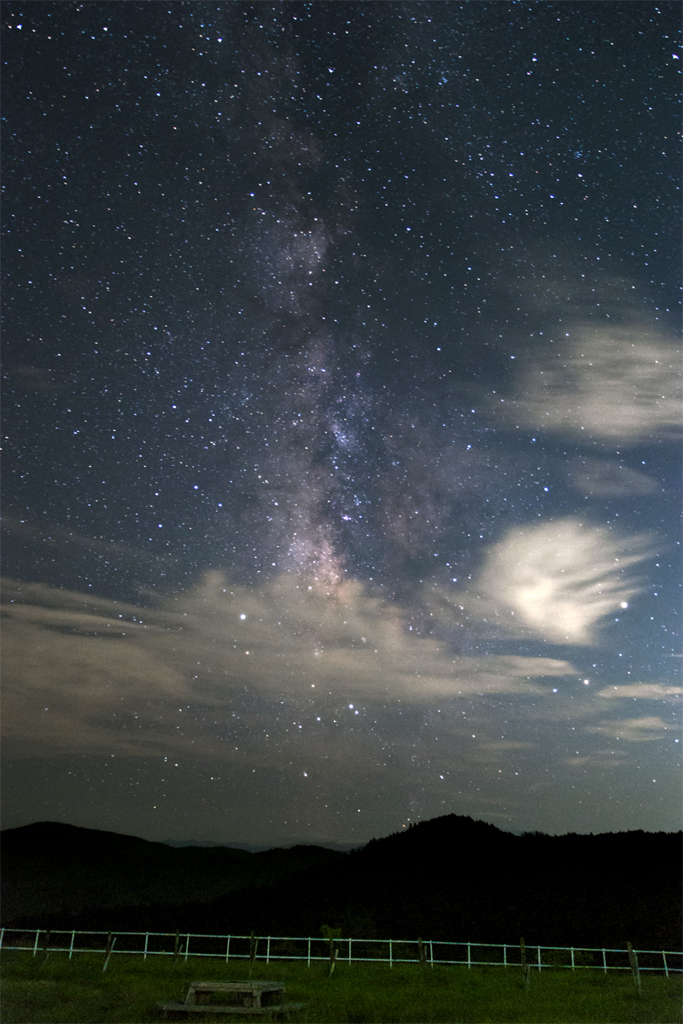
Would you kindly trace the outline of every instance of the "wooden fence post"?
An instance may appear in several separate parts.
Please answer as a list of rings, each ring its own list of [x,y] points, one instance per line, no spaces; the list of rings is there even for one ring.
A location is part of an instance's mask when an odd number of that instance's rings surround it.
[[[253,931],[250,934],[250,958],[249,979],[251,979],[254,963],[256,958],[256,954],[258,946],[258,938]]]
[[[529,982],[530,968],[526,958],[525,939],[520,937],[521,963],[525,990],[529,990]]]
[[[107,967],[113,951],[114,946],[116,941],[116,937],[113,937],[111,931],[108,935],[107,942],[105,949],[105,961],[102,969],[103,973]]]
[[[639,995],[641,994],[641,984],[637,953],[633,950],[631,942],[627,942],[628,955],[631,972]]]
[[[180,934],[178,929],[175,934],[174,955],[174,967],[176,966],[179,958],[183,951],[183,944],[180,940]]]
[[[333,928],[325,924],[320,929],[322,935],[328,941],[329,947],[329,970],[328,977],[331,977],[336,963],[337,955],[337,950],[335,946],[335,939],[341,939],[341,927]],[[349,962],[350,958],[351,945],[349,941]]]

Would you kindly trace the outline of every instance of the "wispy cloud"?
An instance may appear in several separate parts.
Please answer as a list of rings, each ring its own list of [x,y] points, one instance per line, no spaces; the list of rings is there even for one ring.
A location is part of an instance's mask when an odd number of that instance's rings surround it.
[[[635,699],[666,700],[670,701],[683,696],[683,687],[667,685],[659,683],[632,683],[607,687],[598,691],[597,696],[609,699]]]
[[[524,422],[534,428],[584,440],[601,439],[621,444],[632,444],[655,437],[679,436],[681,421],[681,378],[678,348],[674,341],[650,326],[637,324],[595,326],[564,320],[543,350],[543,355],[522,368],[510,403],[506,407],[510,422]]]
[[[564,763],[571,767],[584,769],[598,769],[621,768],[629,763],[627,756],[619,756],[612,750],[599,750],[587,755],[582,755],[566,758]]]
[[[634,470],[614,460],[578,457],[570,463],[568,474],[569,482],[573,489],[588,497],[607,497],[644,496],[663,491],[661,483],[643,472]]]
[[[585,726],[586,732],[599,733],[620,740],[625,740],[633,742],[647,742],[661,739],[664,733],[678,727],[673,723],[668,723],[658,716],[646,716],[638,718],[627,718],[619,720],[606,720],[594,725]]]

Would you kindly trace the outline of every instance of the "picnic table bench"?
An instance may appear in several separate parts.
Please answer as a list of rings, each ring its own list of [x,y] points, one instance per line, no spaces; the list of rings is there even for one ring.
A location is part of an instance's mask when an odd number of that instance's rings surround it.
[[[164,1012],[164,1016],[167,1020],[170,1013],[227,1013],[253,1016],[271,1013],[285,1013],[302,1007],[304,1003],[282,1003],[280,1000],[285,991],[284,984],[272,981],[250,981],[220,982],[190,982],[184,1001],[157,1004]],[[218,997],[220,1002],[214,1001]]]

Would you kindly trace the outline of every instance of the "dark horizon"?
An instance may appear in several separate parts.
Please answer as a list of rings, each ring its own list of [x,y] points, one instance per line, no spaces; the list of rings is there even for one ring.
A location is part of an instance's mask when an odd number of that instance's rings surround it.
[[[220,842],[211,840],[183,839],[150,840],[143,836],[126,833],[114,832],[109,829],[75,825],[71,822],[56,821],[52,819],[30,822],[17,826],[3,826],[0,830],[0,837],[6,832],[40,826],[65,826],[72,829],[113,835],[124,838],[140,839],[146,842],[156,843],[174,848],[210,848],[215,847],[241,850],[245,852],[266,852],[272,850],[290,850],[300,846],[316,846],[341,852],[348,852],[364,849],[367,845],[380,839],[389,839],[407,832],[422,825],[430,825],[443,822],[452,818],[471,822],[475,824],[490,825],[502,834],[519,838],[565,838],[569,836],[583,836],[592,837],[628,835],[635,833],[641,833],[645,835],[678,835],[683,834],[681,829],[669,831],[662,830],[656,831],[637,829],[619,832],[557,833],[547,833],[537,830],[518,832],[506,829],[484,819],[458,815],[451,813],[432,819],[421,819],[411,823],[400,830],[381,836],[373,836],[363,843],[337,843],[324,840],[300,839],[293,839],[282,845],[255,845],[244,842],[227,840]]]

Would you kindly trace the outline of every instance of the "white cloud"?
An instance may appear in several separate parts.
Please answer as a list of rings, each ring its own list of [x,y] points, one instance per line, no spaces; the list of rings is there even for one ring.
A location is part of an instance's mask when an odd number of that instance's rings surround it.
[[[592,526],[572,517],[510,530],[500,543],[490,548],[484,568],[473,589],[485,597],[480,615],[486,610],[495,614],[506,632],[515,635],[533,635],[552,642],[588,645],[595,641],[596,627],[600,620],[618,609],[641,589],[625,570],[648,557],[648,537],[641,535],[623,539],[604,527]],[[468,607],[476,607],[476,602],[469,596]]]

